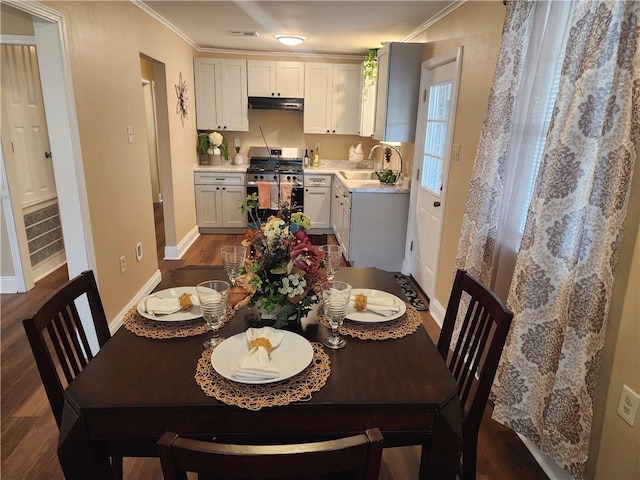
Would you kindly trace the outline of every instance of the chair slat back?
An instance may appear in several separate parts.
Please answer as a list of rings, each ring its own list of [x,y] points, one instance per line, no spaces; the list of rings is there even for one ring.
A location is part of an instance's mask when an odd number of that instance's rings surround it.
[[[213,443],[183,438],[172,432],[165,433],[158,442],[159,455],[165,480],[187,480],[186,472],[194,472],[199,474],[200,478],[231,479],[255,480],[260,479],[336,479],[377,480],[379,475],[383,444],[383,438],[379,430],[375,428],[355,436],[326,441],[300,444],[274,445],[244,445]]]
[[[60,425],[64,400],[64,390],[82,370],[93,357],[85,329],[81,321],[76,304],[79,298],[86,295],[95,328],[99,346],[102,347],[110,337],[106,316],[92,271],[85,271],[65,284],[52,294],[31,318],[22,321],[57,424]]]
[[[464,409],[463,426],[465,431],[479,428],[482,417],[512,319],[513,315],[499,298],[481,282],[462,270],[458,270],[453,285],[438,344],[438,349],[458,384],[460,402]],[[452,347],[451,342],[457,318],[464,313],[456,343]]]

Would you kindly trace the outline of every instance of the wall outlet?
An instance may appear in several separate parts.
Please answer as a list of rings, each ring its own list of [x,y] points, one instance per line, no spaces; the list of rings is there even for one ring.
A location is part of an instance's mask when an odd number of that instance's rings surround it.
[[[640,402],[640,396],[624,384],[617,412],[622,419],[632,427],[634,427],[637,413]]]
[[[119,258],[120,272],[122,274],[124,274],[126,271],[126,260],[124,255]]]
[[[143,255],[143,251],[141,242],[137,242],[135,249],[136,259],[139,263],[142,259]]]

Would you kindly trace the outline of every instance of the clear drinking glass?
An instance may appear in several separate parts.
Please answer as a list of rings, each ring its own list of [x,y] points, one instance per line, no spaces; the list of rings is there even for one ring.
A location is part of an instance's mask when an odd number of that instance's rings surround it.
[[[211,339],[204,342],[204,348],[214,347],[220,344],[224,339],[219,334],[219,329],[227,311],[227,298],[230,286],[228,282],[217,280],[208,280],[197,285],[196,288],[201,307],[202,316],[207,323],[213,330],[213,335]]]
[[[225,269],[226,272],[232,285],[235,285],[236,280],[240,275],[240,271],[243,265],[247,251],[247,247],[240,245],[226,245],[221,248],[221,252]]]
[[[331,326],[332,331],[332,335],[326,338],[323,343],[327,347],[333,349],[339,349],[344,347],[347,343],[345,339],[339,335],[338,329],[342,324],[346,315],[352,288],[350,284],[339,281],[331,281],[323,286],[322,294],[324,313]]]
[[[342,248],[338,245],[323,245],[319,247],[320,251],[324,252],[325,256],[325,262],[327,273],[328,279],[332,281],[336,272],[338,271],[341,262],[342,256]]]

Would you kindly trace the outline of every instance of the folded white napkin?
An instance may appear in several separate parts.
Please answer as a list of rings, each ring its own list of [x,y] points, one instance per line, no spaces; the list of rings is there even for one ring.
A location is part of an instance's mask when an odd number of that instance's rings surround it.
[[[285,335],[284,331],[278,330],[271,327],[263,327],[261,328],[249,328],[246,332],[247,343],[249,350],[233,370],[232,376],[240,380],[248,380],[253,381],[273,379],[278,378],[280,374],[278,370],[270,363],[270,355],[266,348],[262,346],[251,346],[252,341],[256,339],[263,338],[267,339],[271,345],[272,350],[276,349],[280,344]]]
[[[385,309],[392,310],[398,310],[399,308],[396,302],[392,297],[382,296],[367,296],[367,306],[371,306],[381,310]],[[351,295],[350,300],[351,302],[355,302],[355,295]]]
[[[171,298],[167,298],[155,295],[151,295],[144,300],[143,305],[143,310],[147,313],[155,315],[167,315],[181,311],[179,300],[177,297]],[[190,299],[194,305],[200,305],[197,296],[192,294]]]

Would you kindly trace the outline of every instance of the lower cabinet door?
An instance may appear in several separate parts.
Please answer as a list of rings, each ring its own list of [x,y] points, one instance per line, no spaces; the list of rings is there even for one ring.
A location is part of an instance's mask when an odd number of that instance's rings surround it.
[[[331,188],[321,187],[305,187],[304,198],[304,213],[311,219],[311,229],[326,229],[331,228]]]
[[[222,208],[221,204],[222,194],[221,186],[217,185],[195,185],[196,214],[198,227],[222,227],[223,223]]]
[[[246,197],[246,186],[223,186],[221,196],[223,227],[238,227],[243,228],[247,226],[247,214],[241,212],[240,206]]]

